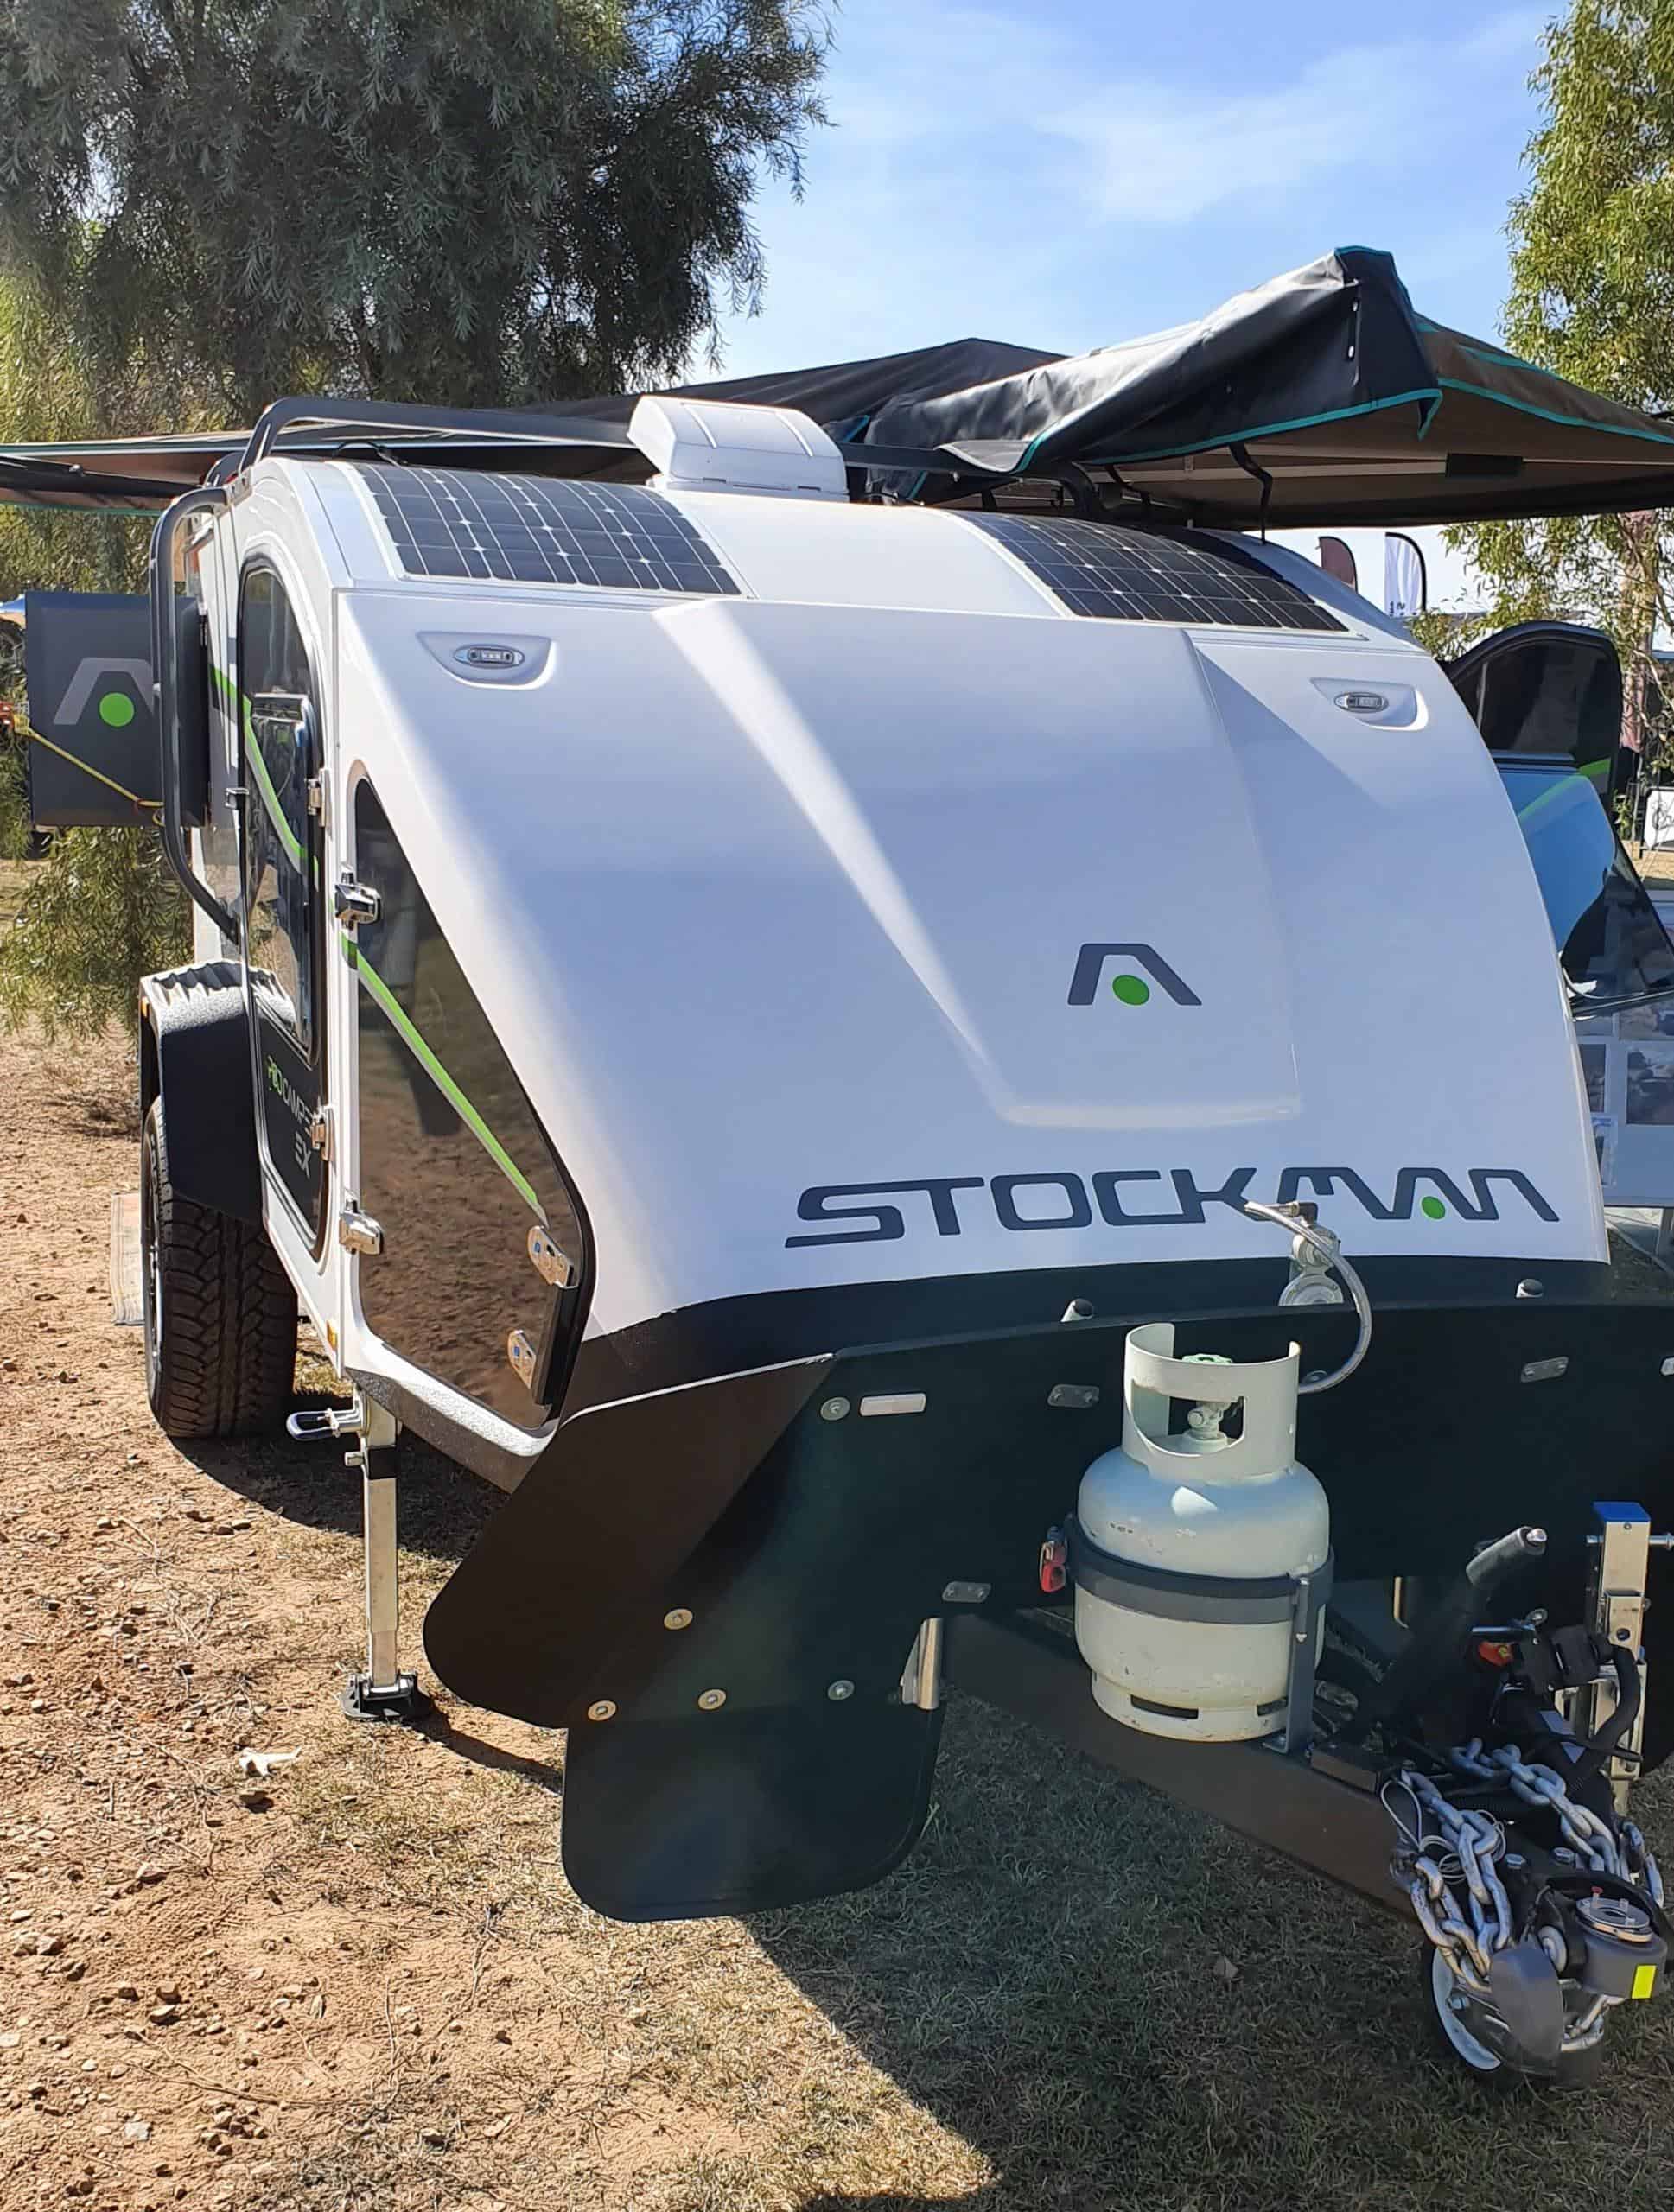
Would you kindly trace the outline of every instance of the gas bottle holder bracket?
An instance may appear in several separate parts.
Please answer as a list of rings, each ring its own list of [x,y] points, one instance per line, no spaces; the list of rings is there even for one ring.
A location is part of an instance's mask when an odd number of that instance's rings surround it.
[[[1292,1630],[1283,1726],[1261,1740],[1269,1749],[1289,1755],[1302,1754],[1311,1744],[1319,1627],[1334,1586],[1334,1552],[1328,1551],[1321,1566],[1305,1573],[1252,1578],[1208,1576],[1160,1568],[1112,1554],[1092,1541],[1072,1515],[1063,1527],[1069,1585],[1124,1610],[1171,1621],[1244,1627],[1288,1623]],[[1058,1531],[1053,1531],[1043,1548],[1043,1559]]]

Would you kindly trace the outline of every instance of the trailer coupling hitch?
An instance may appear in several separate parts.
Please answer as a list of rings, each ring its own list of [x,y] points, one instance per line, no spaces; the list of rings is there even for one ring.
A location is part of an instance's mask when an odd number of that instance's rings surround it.
[[[1403,1837],[1392,1867],[1431,1946],[1425,1961],[1432,2002],[1445,2039],[1472,2071],[1560,2080],[1579,2076],[1602,2041],[1610,2011],[1626,2001],[1648,1999],[1658,1989],[1670,1945],[1661,1873],[1637,1826],[1572,1800],[1556,1768],[1528,1761],[1515,1745],[1500,1745],[1485,1757],[1480,1738],[1449,1751],[1450,1786],[1409,1764],[1385,1788],[1384,1801]],[[1529,1807],[1537,1817],[1512,1813],[1507,1800]]]
[[[1500,1626],[1481,1625],[1476,1604],[1509,1568],[1544,1551],[1544,1533],[1524,1529],[1479,1552],[1362,1708],[1360,1736],[1378,1726],[1395,1755],[1381,1791],[1399,1836],[1391,1869],[1429,1942],[1422,1961],[1429,2006],[1445,2046],[1472,2074],[1563,2082],[1591,2077],[1613,2009],[1658,1991],[1674,1932],[1665,1915],[1663,1876],[1643,1834],[1613,1794],[1608,1761],[1639,1719],[1642,1688],[1639,1654],[1614,1649],[1607,1636],[1583,1627],[1551,1630],[1542,1611]],[[1589,1742],[1577,1738],[1563,1706],[1587,1712],[1593,1684],[1614,1678],[1615,1703]],[[1471,1731],[1462,1743],[1441,1732],[1461,1726]]]

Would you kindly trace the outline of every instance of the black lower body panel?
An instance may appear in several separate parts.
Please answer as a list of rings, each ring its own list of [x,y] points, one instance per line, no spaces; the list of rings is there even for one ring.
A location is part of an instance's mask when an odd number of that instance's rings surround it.
[[[764,1370],[591,1409],[564,1427],[432,1606],[425,1642],[441,1678],[472,1701],[570,1732],[564,1855],[577,1890],[602,1910],[633,1918],[752,1910],[875,1880],[908,1849],[924,1819],[936,1745],[934,1718],[901,1706],[899,1684],[921,1622],[974,1605],[992,1618],[1039,1605],[1039,1544],[1073,1508],[1083,1471],[1121,1438],[1123,1351],[1130,1315],[981,1336],[852,1350],[797,1368]],[[1594,1498],[1639,1499],[1661,1529],[1674,1518],[1674,1302],[1545,1300],[1383,1307],[1365,1364],[1340,1387],[1302,1402],[1298,1452],[1327,1491],[1339,1576],[1345,1581],[1451,1575],[1483,1541],[1537,1521],[1551,1532],[1547,1559],[1495,1599],[1512,1611],[1544,1603],[1559,1621],[1578,1618]],[[1337,1366],[1353,1343],[1353,1316],[1338,1307],[1182,1318],[1177,1349],[1270,1359],[1300,1340],[1304,1370]],[[1674,1669],[1674,1560],[1652,1554],[1646,1753],[1653,1764],[1671,1748]]]

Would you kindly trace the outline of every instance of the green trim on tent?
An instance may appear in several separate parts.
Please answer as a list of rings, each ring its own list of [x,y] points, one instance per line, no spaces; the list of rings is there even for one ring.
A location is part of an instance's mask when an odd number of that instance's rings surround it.
[[[1463,381],[1443,377],[1439,380],[1444,388],[1479,397],[1537,419],[1609,435],[1616,435],[1674,447],[1674,435],[1651,430],[1590,421],[1584,417],[1536,406]]]
[[[1423,424],[1426,429],[1442,397],[1437,387],[1425,387],[1346,409],[1231,434],[1233,442],[1245,443],[1350,417],[1360,416],[1415,403],[1427,410]],[[1082,467],[1105,466],[1116,467],[1226,448],[1229,436],[1224,433],[1187,446],[1174,446],[1142,452],[1076,458]],[[1036,445],[1052,433],[1043,433],[1032,442],[1018,468],[1025,469]]]

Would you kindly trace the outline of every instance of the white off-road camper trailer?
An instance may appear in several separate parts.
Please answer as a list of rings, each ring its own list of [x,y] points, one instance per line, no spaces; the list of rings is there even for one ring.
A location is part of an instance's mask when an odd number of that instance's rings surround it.
[[[1381,256],[1340,255],[1166,340],[1066,364],[983,347],[542,418],[287,401],[201,473],[204,448],[108,455],[115,497],[163,499],[152,581],[162,834],[198,914],[192,968],[146,980],[141,1035],[147,1353],[154,1408],[175,1433],[225,1433],[284,1417],[299,1304],[353,1396],[292,1429],[351,1434],[366,1480],[370,1654],[351,1709],[398,1716],[417,1694],[396,1649],[393,1443],[410,1427],[509,1494],[427,1617],[430,1664],[469,1700],[567,1730],[564,1864],[584,1898],[623,1918],[741,1911],[875,1881],[910,1851],[927,1813],[945,1683],[985,1697],[1418,1919],[1435,2024],[1473,2073],[1559,2080],[1595,2066],[1611,2010],[1656,1989],[1669,1937],[1656,1863],[1626,1811],[1630,1780],[1672,1741],[1646,1604],[1658,1531],[1674,1516],[1674,1287],[1614,1267],[1570,1007],[1660,1003],[1674,955],[1616,866],[1560,934],[1503,779],[1453,682],[1388,619],[1245,524],[1476,512],[1645,500],[1674,442],[1583,393],[1564,447],[1526,403],[1451,378]],[[53,455],[16,452],[17,493],[86,497]]]

